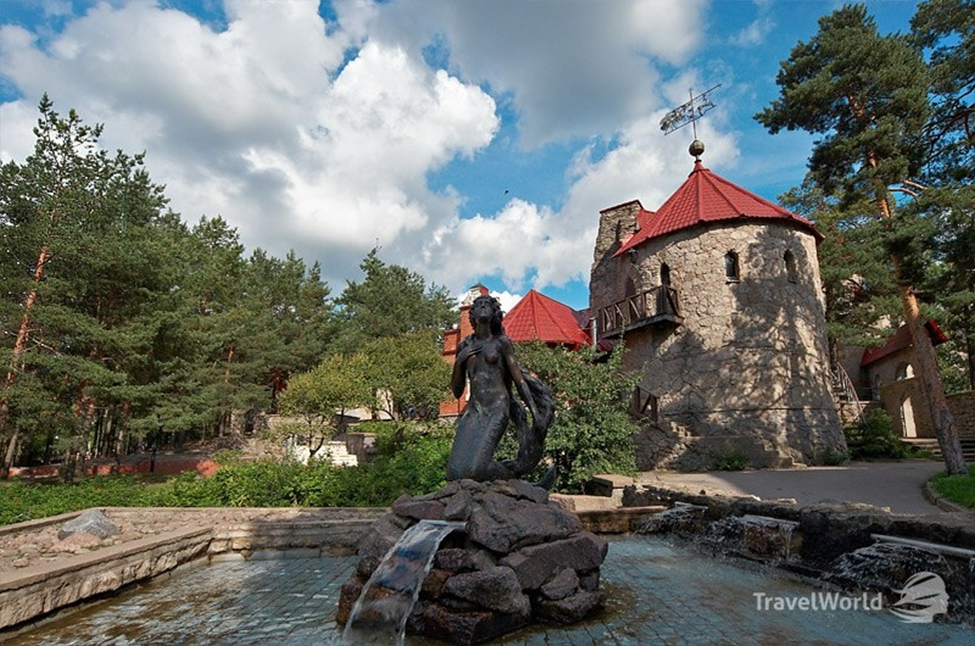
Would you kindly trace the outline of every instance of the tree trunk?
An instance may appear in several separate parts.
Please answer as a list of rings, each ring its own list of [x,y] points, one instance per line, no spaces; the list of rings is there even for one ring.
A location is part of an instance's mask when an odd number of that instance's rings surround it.
[[[9,478],[10,471],[13,465],[14,458],[16,454],[16,450],[19,439],[19,431],[14,431],[8,442],[2,466],[2,478],[6,480]]]
[[[900,259],[897,255],[892,255],[891,259],[900,289],[900,294],[904,316],[914,347],[916,363],[916,376],[920,381],[948,474],[967,474],[968,470],[962,451],[956,423],[948,405],[939,373],[934,349],[921,316],[913,285],[901,279],[902,271]],[[882,217],[889,220],[891,216],[890,205],[885,196],[878,201]]]
[[[949,474],[967,474],[967,467],[962,451],[956,422],[949,408],[940,377],[934,348],[921,317],[912,287],[908,285],[901,285],[901,298],[914,347],[917,364],[917,375],[921,382],[947,470]]]
[[[235,355],[235,348],[233,344],[229,347],[225,368],[224,383],[227,392],[229,392],[229,388],[231,373],[231,365]],[[229,407],[220,417],[218,425],[218,437],[223,438],[227,429],[230,425],[231,421],[231,413]]]
[[[966,336],[966,348],[969,383],[971,389],[975,391],[975,338],[970,334]]]
[[[47,244],[42,244],[33,276],[33,286],[24,303],[22,316],[3,387],[2,395],[0,395],[0,438],[4,435],[9,412],[9,392],[16,379],[16,371],[21,356],[25,351],[30,328],[30,314],[37,297],[37,286],[43,277],[44,267],[49,255]],[[11,437],[5,455],[0,475],[4,479],[8,479],[20,434],[16,430]]]

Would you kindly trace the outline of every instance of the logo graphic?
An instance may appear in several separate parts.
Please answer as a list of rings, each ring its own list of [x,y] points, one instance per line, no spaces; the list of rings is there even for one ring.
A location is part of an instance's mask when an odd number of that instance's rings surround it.
[[[946,614],[949,597],[946,591],[944,582],[939,575],[928,572],[921,572],[910,577],[904,585],[903,590],[893,590],[901,595],[900,599],[890,607],[890,611],[907,623],[931,623],[936,614]]]

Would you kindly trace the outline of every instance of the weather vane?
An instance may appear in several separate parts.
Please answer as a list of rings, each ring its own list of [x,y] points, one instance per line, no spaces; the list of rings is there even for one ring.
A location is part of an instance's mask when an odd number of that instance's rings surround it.
[[[665,135],[681,128],[690,123],[693,129],[694,139],[697,140],[696,121],[715,106],[708,94],[722,85],[718,84],[694,97],[693,90],[689,90],[690,100],[666,114],[659,124]]]

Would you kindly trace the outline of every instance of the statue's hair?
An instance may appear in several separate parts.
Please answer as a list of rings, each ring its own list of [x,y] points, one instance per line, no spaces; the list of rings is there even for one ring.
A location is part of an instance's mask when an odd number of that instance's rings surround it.
[[[495,298],[489,295],[481,295],[474,299],[469,314],[469,319],[472,327],[476,326],[476,322],[474,316],[474,305],[480,301],[485,301],[489,303],[492,309],[493,314],[491,320],[491,334],[498,335],[504,334],[504,329],[502,324],[503,314],[500,304]]]

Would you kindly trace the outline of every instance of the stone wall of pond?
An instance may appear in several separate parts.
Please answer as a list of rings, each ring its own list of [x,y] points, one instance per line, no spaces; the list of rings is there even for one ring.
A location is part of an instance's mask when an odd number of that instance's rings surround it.
[[[700,495],[649,486],[625,488],[622,502],[625,507],[664,504],[674,507],[649,520],[642,533],[667,534],[688,540],[705,549],[764,562],[813,579],[818,579],[853,594],[870,591],[882,593],[887,606],[899,600],[906,582],[915,574],[928,571],[942,578],[949,600],[946,620],[971,626],[975,620],[975,588],[972,584],[972,565],[975,552],[975,517],[965,513],[914,515],[893,514],[873,506],[849,503],[823,503],[802,506],[778,501]]]
[[[662,283],[661,274],[669,272],[669,284],[677,290],[682,323],[678,326],[648,326],[624,333],[625,367],[642,373],[641,388],[658,399],[657,418],[637,439],[637,461],[640,469],[669,468],[692,470],[713,468],[728,459],[745,459],[751,467],[778,467],[821,462],[824,454],[846,450],[830,385],[824,309],[815,238],[809,231],[786,223],[749,220],[700,226],[648,241],[620,257],[614,255],[622,239],[632,232],[639,203],[631,202],[602,212],[590,287],[593,312]],[[725,257],[734,253],[738,270],[737,278],[728,278]]]

